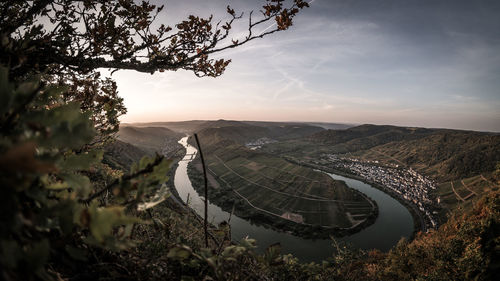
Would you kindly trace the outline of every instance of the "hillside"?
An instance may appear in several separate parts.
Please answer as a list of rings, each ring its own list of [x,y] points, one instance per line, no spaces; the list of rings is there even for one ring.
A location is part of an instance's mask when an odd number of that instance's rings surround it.
[[[433,177],[439,181],[445,181],[474,176],[479,174],[493,171],[500,158],[500,135],[494,135],[485,133],[458,131],[439,131],[415,140],[405,140],[392,142],[377,146],[354,154],[365,159],[378,159],[385,158],[389,161],[393,160],[416,169],[429,176]]]
[[[328,130],[339,130],[346,129],[357,126],[353,124],[335,123],[317,122],[307,122],[309,125],[321,127]]]
[[[429,211],[428,217],[439,223],[444,223],[451,212],[457,209],[470,209],[481,197],[497,187],[493,182],[492,173],[500,159],[500,134],[442,129],[411,128],[391,126],[362,125],[344,130],[329,130],[320,132],[305,138],[267,144],[263,145],[261,151],[277,155],[293,161],[326,170],[335,169],[356,176],[363,174],[362,169],[374,171],[376,181],[386,181],[384,187],[399,182],[392,187],[400,190],[406,183],[397,178],[390,178],[386,172],[392,169],[401,172],[413,170],[434,182],[427,192],[428,198],[416,199],[420,191],[413,186],[399,196],[410,204],[428,204],[422,212]],[[415,195],[415,199],[407,199]],[[365,172],[364,176],[370,176]]]
[[[163,127],[144,127],[122,126],[117,135],[117,139],[127,143],[132,144],[150,154],[154,154],[155,152],[162,153],[167,153],[173,151],[181,146],[176,142],[185,135]]]
[[[215,128],[207,128],[198,133],[205,157],[206,165],[211,176],[217,181],[216,185],[212,184],[212,188],[210,200],[230,211],[234,205],[237,216],[249,218],[294,231],[298,234],[312,236],[321,234],[311,231],[310,227],[322,227],[340,235],[354,232],[371,223],[376,215],[376,205],[362,194],[347,187],[343,182],[334,180],[325,174],[286,161],[271,154],[261,152],[247,148],[243,144],[252,138],[269,135],[269,129],[256,126],[246,125],[237,127],[231,126]],[[197,179],[201,171],[200,166],[194,163],[190,170],[190,176],[196,187],[201,188],[201,181]],[[286,135],[290,135],[285,127],[282,132]],[[198,172],[192,167],[196,165]],[[295,223],[291,224],[286,221]]]
[[[267,138],[275,140],[283,140],[303,138],[325,130],[323,128],[300,123],[260,122],[248,122],[220,120],[215,121],[208,121],[202,124],[197,128],[197,132],[201,135],[210,143],[222,140],[230,140],[242,144],[262,138]]]
[[[133,145],[119,140],[115,140],[114,142],[105,146],[104,150],[103,163],[107,164],[113,168],[124,171],[128,171],[133,163],[140,161],[141,158],[148,154],[148,153]]]
[[[185,121],[159,122],[133,123],[122,123],[122,125],[128,126],[139,127],[137,128],[148,127],[162,127],[167,128],[173,131],[184,134],[187,133],[191,133],[195,131],[200,125],[206,122],[205,120],[193,120],[189,121]]]
[[[328,130],[314,134],[306,140],[319,144],[332,146],[346,152],[352,152],[365,149],[395,141],[412,140],[424,137],[436,132],[436,130],[421,128],[409,128],[384,125],[382,126],[368,124],[350,128],[343,130]]]
[[[344,154],[350,157],[354,157],[369,161],[378,161],[411,167],[441,182],[464,177],[469,177],[494,170],[496,164],[500,159],[500,135],[488,133],[442,129],[433,129],[406,127],[370,125],[363,125],[343,130],[325,130],[301,139],[264,145],[263,150],[272,153],[290,156],[296,158],[317,158],[325,154]]]
[[[225,120],[222,119],[218,120],[199,120],[172,122],[161,122],[133,123],[125,124],[125,126],[138,128],[155,127],[160,127],[168,129],[178,133],[187,134],[196,133],[208,128],[239,127],[253,127],[266,128],[268,132],[262,133],[257,133],[254,137],[270,137],[284,139],[288,139],[304,137],[325,130],[325,127],[329,129],[334,128],[338,129],[352,127],[349,125],[330,123],[318,123],[296,122],[276,122],[254,121],[243,121]]]

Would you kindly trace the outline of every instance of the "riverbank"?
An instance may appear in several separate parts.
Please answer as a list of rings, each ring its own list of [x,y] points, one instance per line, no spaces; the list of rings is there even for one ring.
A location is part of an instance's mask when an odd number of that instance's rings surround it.
[[[390,189],[368,180],[364,178],[357,175],[352,174],[346,171],[331,168],[302,162],[298,162],[288,158],[283,158],[286,160],[295,164],[319,170],[323,172],[337,174],[349,178],[361,181],[374,187],[389,195],[403,205],[408,210],[412,217],[413,221],[414,229],[410,240],[412,240],[419,231],[426,231],[425,227],[425,223],[423,220],[422,215],[418,212],[418,208],[403,198],[397,193]]]

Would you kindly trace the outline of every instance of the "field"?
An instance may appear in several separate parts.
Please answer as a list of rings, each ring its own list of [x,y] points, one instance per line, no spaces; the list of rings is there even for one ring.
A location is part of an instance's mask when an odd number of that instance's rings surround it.
[[[329,176],[311,169],[290,163],[280,158],[263,153],[251,152],[241,147],[234,147],[229,149],[227,147],[213,150],[206,156],[207,165],[209,173],[213,175],[223,187],[233,192],[236,196],[245,201],[247,206],[261,212],[306,225],[316,225],[328,228],[350,229],[363,222],[375,211],[375,207],[370,200],[360,193],[347,187],[343,182],[335,181]]]

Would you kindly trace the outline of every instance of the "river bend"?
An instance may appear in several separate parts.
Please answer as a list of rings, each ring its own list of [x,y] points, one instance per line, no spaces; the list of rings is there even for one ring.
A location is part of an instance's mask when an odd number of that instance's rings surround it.
[[[337,240],[347,242],[358,248],[365,249],[378,249],[386,252],[392,247],[403,237],[409,238],[413,231],[413,218],[405,206],[384,192],[358,180],[353,179],[333,174],[329,174],[333,179],[345,181],[348,186],[362,192],[378,203],[379,214],[375,222],[371,225],[352,235],[340,238]],[[283,253],[291,253],[304,262],[319,261],[332,256],[333,250],[332,241],[328,239],[306,239],[284,232],[277,231],[263,226],[254,224],[246,220],[233,215],[230,222],[233,241],[238,241],[247,236],[257,240],[258,249],[264,249],[268,246],[277,242],[281,244]],[[182,200],[186,202],[189,195],[189,204],[198,214],[203,215],[203,198],[195,191],[187,174],[187,165],[196,155],[197,149],[187,143],[188,137],[184,137],[178,142],[186,148],[186,154],[183,160],[179,162],[174,179],[175,187]],[[230,214],[217,206],[209,202],[208,209],[208,219],[215,224],[228,220]]]

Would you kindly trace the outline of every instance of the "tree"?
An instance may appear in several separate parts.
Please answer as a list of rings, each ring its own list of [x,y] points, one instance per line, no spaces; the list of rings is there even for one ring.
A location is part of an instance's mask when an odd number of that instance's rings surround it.
[[[3,1],[0,6],[2,16],[0,20],[2,43],[1,63],[11,65],[16,73],[36,71],[60,74],[63,69],[78,73],[89,73],[98,68],[127,69],[150,73],[158,71],[183,69],[192,71],[199,76],[220,76],[231,61],[223,59],[215,60],[209,57],[230,48],[235,48],[251,41],[290,27],[293,19],[308,4],[301,0],[294,0],[289,7],[285,7],[286,0],[267,0],[259,18],[255,19],[252,11],[248,17],[248,34],[241,40],[230,39],[230,32],[235,21],[243,19],[244,14],[227,7],[227,12],[230,18],[226,23],[214,22],[212,16],[206,19],[193,15],[173,27],[162,24],[154,30],[152,25],[163,6],[158,7],[145,1],[138,4],[131,0],[98,1],[94,0],[79,1],[59,0],[40,0],[36,1]],[[262,33],[256,33],[254,29],[275,20],[274,27]],[[23,45],[28,37],[32,44]]]
[[[223,59],[211,59],[212,55],[279,31],[288,29],[292,24],[292,20],[307,3],[301,0],[290,1],[290,7],[285,7],[286,0],[267,0],[257,20],[251,11],[248,16],[248,33],[242,40],[230,39],[233,22],[243,19],[244,14],[227,7],[228,21],[215,23],[212,16],[206,19],[194,15],[172,27],[164,24],[155,29],[152,25],[164,6],[158,7],[145,1],[136,4],[133,0],[98,1],[94,0],[77,1],[63,0],[38,0],[34,1],[4,1],[0,3],[1,18],[0,23],[1,44],[0,49],[0,64],[10,65],[11,77],[22,77],[28,73],[43,73],[46,80],[63,84],[73,84],[68,99],[80,101],[84,109],[92,109],[95,114],[93,118],[99,133],[96,143],[101,144],[110,139],[109,135],[118,130],[118,117],[126,112],[117,94],[116,86],[112,80],[98,78],[97,68],[120,69],[129,69],[153,74],[157,71],[174,70],[182,69],[192,71],[199,77],[207,76],[216,77],[222,74],[231,61]],[[272,21],[276,22],[274,27],[262,33],[255,33],[256,29]]]
[[[153,31],[153,23],[162,9],[145,1],[137,3],[131,0],[87,0],[79,1],[59,0],[7,1],[0,2],[0,180],[0,214],[2,225],[0,232],[0,265],[2,277],[13,279],[54,278],[57,272],[47,270],[47,262],[53,259],[84,259],[87,245],[113,250],[123,249],[131,245],[129,238],[133,224],[140,221],[125,211],[141,202],[147,193],[165,180],[170,163],[161,157],[145,158],[133,167],[129,173],[121,177],[102,164],[102,144],[111,141],[119,125],[118,117],[126,112],[118,93],[116,84],[111,78],[100,78],[98,68],[127,69],[150,73],[168,70],[173,71],[181,69],[192,71],[198,76],[216,77],[222,74],[231,60],[211,59],[212,55],[290,27],[293,19],[308,4],[304,1],[267,0],[258,19],[254,19],[252,12],[248,16],[248,35],[239,41],[231,38],[230,32],[234,22],[243,19],[244,14],[227,7],[229,21],[215,23],[212,17],[205,19],[193,15],[172,27],[163,24]],[[263,33],[255,33],[256,28],[272,21],[276,25]],[[112,200],[97,200],[104,194],[113,194]]]

